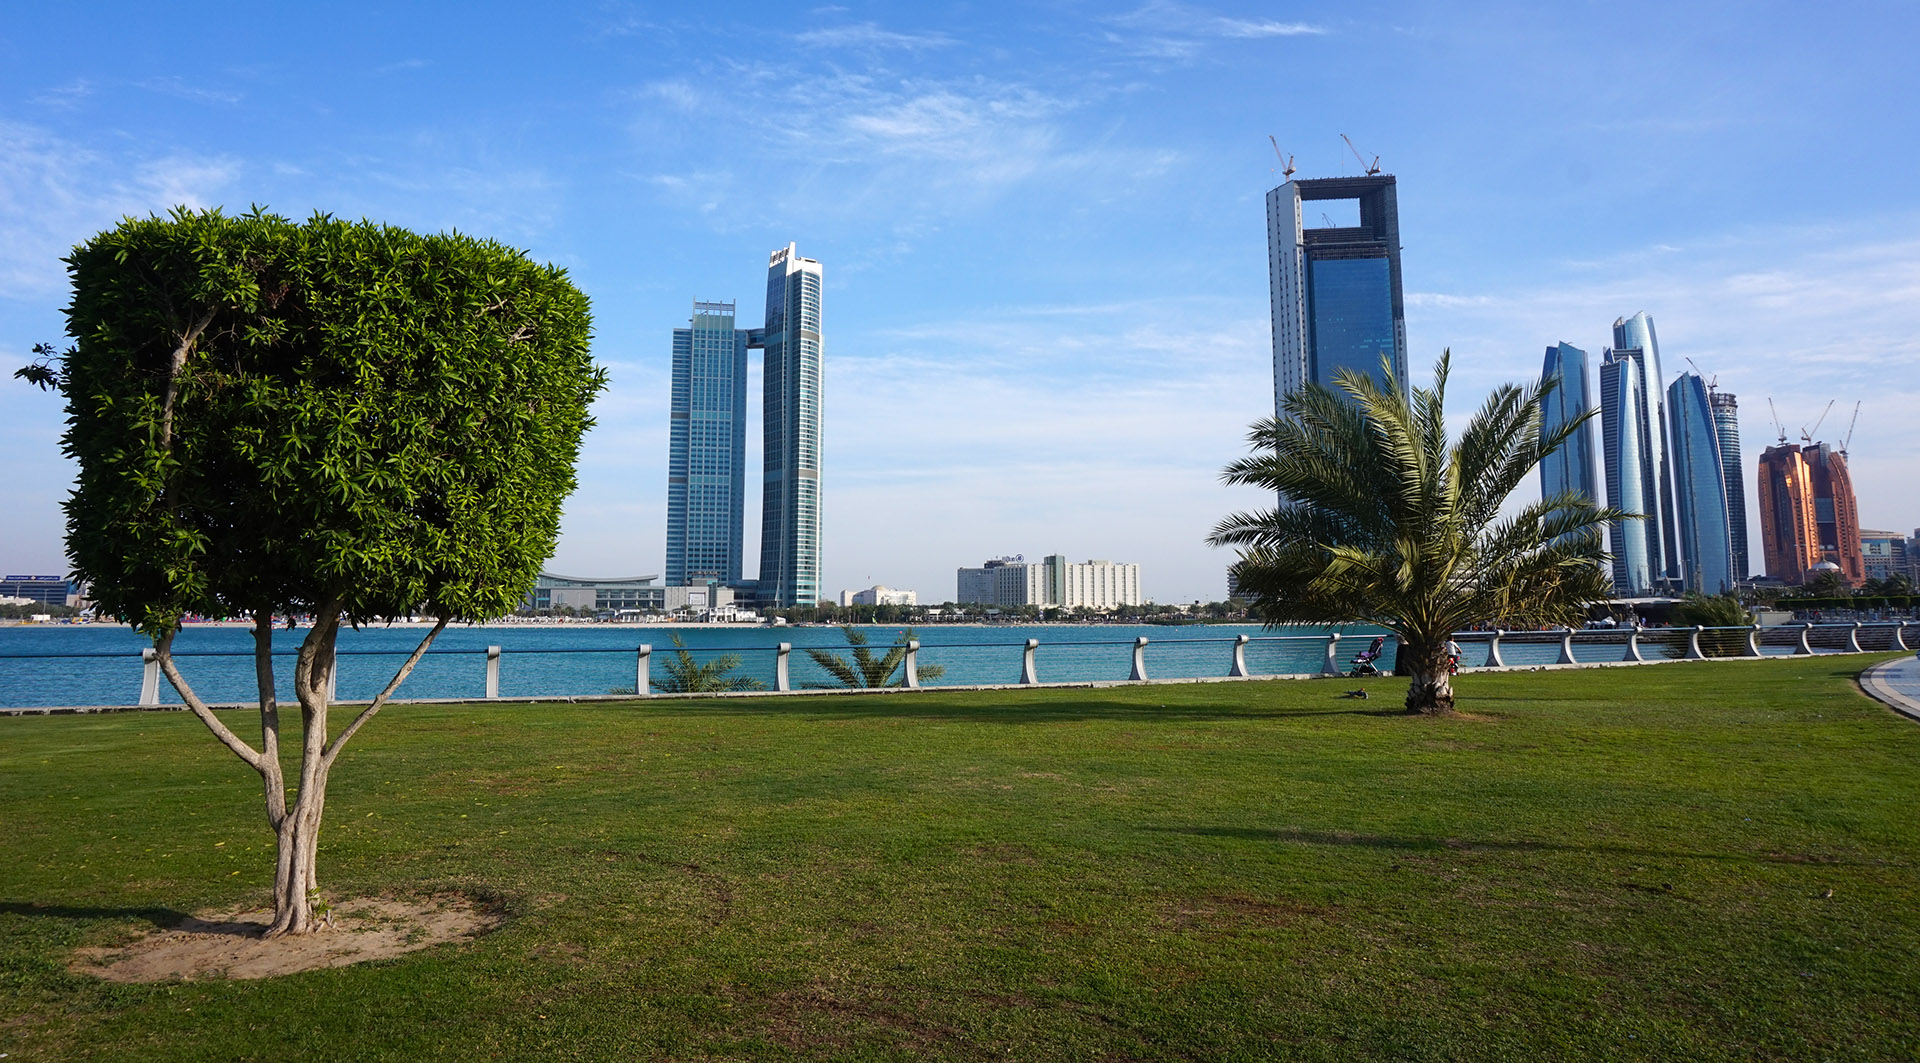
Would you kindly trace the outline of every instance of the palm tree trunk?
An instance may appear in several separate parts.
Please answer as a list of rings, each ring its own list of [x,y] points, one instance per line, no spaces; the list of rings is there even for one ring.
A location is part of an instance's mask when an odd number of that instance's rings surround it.
[[[1405,704],[1408,712],[1428,715],[1448,715],[1454,712],[1454,701],[1443,640],[1429,643],[1411,643],[1402,638],[1396,658],[1396,669],[1410,674],[1411,681]]]

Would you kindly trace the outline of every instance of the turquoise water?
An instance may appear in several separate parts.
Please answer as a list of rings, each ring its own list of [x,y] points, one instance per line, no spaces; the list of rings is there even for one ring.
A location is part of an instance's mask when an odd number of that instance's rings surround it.
[[[754,628],[700,625],[677,628],[581,626],[448,628],[395,696],[403,698],[478,698],[485,694],[485,647],[502,646],[500,694],[507,697],[599,695],[634,684],[636,648],[644,642],[654,646],[652,674],[658,681],[675,632],[699,661],[732,652],[741,658],[737,671],[773,687],[777,642],[795,646],[788,663],[793,686],[830,685],[830,677],[803,652],[808,646],[847,655],[845,636],[835,627]],[[1147,636],[1146,665],[1152,679],[1227,675],[1235,635],[1252,635],[1245,657],[1255,675],[1319,672],[1325,653],[1324,632],[1267,632],[1256,625],[1130,626],[953,626],[919,628],[921,666],[943,667],[944,674],[926,685],[1009,683],[1019,680],[1023,641],[1037,638],[1036,671],[1041,682],[1123,680],[1129,675],[1134,637]],[[0,707],[137,704],[142,670],[139,654],[150,643],[128,629],[104,626],[21,626],[0,628]],[[188,627],[175,640],[175,656],[197,694],[212,703],[248,702],[254,697],[251,632],[241,627]],[[408,627],[343,631],[338,696],[347,701],[376,695],[428,629]],[[275,666],[282,700],[291,700],[291,669],[303,630],[275,632]],[[1352,628],[1339,649],[1342,663],[1369,641],[1374,629]],[[866,627],[870,643],[881,650],[901,632],[899,627]],[[160,698],[171,705],[179,699],[163,680]]]

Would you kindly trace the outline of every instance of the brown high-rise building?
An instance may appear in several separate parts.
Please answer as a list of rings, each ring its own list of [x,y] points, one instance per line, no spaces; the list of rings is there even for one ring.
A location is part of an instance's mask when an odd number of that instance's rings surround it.
[[[1862,586],[1866,579],[1856,499],[1853,491],[1844,453],[1829,444],[1816,444],[1801,451],[1811,473],[1818,540],[1821,559],[1835,563],[1840,567],[1842,577],[1854,588]]]
[[[1838,566],[1842,577],[1856,589],[1866,581],[1856,502],[1844,454],[1828,444],[1799,445],[1783,444],[1767,448],[1760,458],[1758,486],[1767,577],[1792,585],[1803,584],[1813,566],[1827,560]]]
[[[1784,444],[1766,448],[1758,462],[1758,493],[1766,577],[1791,585],[1805,583],[1809,569],[1820,560],[1812,472],[1798,445]]]

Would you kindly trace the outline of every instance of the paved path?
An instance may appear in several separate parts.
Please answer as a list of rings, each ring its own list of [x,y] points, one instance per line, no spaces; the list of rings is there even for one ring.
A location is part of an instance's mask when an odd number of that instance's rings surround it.
[[[1920,657],[1905,657],[1870,669],[1861,675],[1861,685],[1868,694],[1910,717],[1920,721]]]

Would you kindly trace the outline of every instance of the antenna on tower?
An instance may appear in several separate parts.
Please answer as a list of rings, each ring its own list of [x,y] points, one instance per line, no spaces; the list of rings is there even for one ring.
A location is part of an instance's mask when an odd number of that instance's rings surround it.
[[[1342,133],[1341,136],[1355,157],[1366,170],[1368,177],[1380,174],[1379,156],[1375,155],[1371,164],[1367,163],[1363,155],[1346,134]]]
[[[1282,153],[1275,138],[1270,133],[1269,140],[1281,164],[1282,179],[1290,179],[1295,170],[1293,156]]]
[[[1786,445],[1787,437],[1783,424],[1778,417],[1777,410],[1770,395],[1768,400],[1771,419],[1776,429],[1779,445]]]
[[[1856,401],[1856,408],[1850,421],[1848,432],[1839,449],[1843,457],[1847,456],[1850,443],[1857,421],[1861,406],[1861,401]]]

